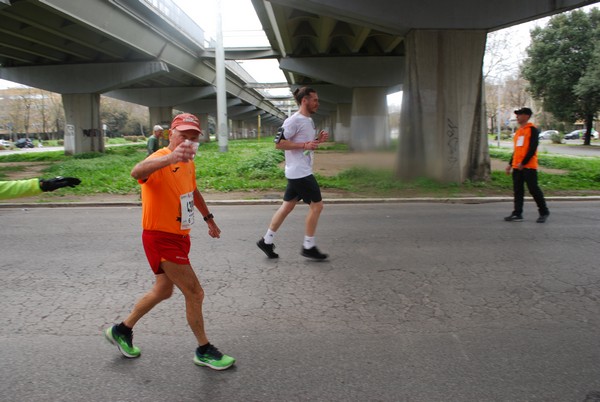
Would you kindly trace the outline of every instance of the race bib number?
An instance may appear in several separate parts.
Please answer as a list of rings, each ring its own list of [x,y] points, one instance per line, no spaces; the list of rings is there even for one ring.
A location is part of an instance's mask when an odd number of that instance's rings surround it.
[[[181,229],[186,230],[190,229],[194,222],[194,201],[193,192],[189,192],[191,193],[184,194],[180,196],[181,220]]]
[[[517,138],[517,144],[516,144],[518,147],[522,147],[524,144],[524,138],[525,137],[521,136]]]

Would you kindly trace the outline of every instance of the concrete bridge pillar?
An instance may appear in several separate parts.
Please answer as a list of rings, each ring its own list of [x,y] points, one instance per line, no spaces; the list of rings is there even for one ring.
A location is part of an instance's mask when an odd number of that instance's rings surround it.
[[[335,123],[335,116],[329,115],[321,119],[321,121],[317,123],[317,135],[321,130],[325,130],[328,131],[330,136],[330,140],[333,140],[333,134]]]
[[[373,150],[386,147],[390,145],[390,137],[387,104],[387,88],[383,87],[370,87],[366,88],[353,88],[353,99],[351,111],[350,144],[351,149],[360,151]]]
[[[248,131],[247,127],[245,127],[244,121],[240,120],[236,120],[232,119],[231,122],[231,127],[232,139],[235,139],[248,138]]]
[[[467,179],[476,180],[489,178],[490,166],[482,98],[482,66],[487,34],[483,31],[416,30],[409,33],[406,39],[406,78],[404,82],[398,157],[398,174],[401,178],[412,179],[424,176],[447,182],[462,182]]]
[[[165,130],[162,136],[159,141],[159,146],[160,148],[168,146],[169,141],[168,136],[168,130],[170,127],[171,122],[173,118],[173,108],[169,106],[149,106],[149,111],[150,127],[152,128],[157,124],[162,126]]]
[[[334,141],[347,144],[350,142],[350,138],[351,130],[350,132],[351,122],[352,104],[348,103],[341,103],[337,105],[336,116],[336,123],[334,133]]]
[[[200,138],[200,142],[205,143],[211,142],[210,141],[209,120],[209,116],[206,112],[201,114],[194,114],[199,118],[200,122],[200,126],[203,133],[203,134]]]
[[[62,99],[66,120],[64,142],[65,154],[73,155],[88,152],[104,152],[104,137],[100,122],[100,94],[96,93],[78,94],[62,94]]]

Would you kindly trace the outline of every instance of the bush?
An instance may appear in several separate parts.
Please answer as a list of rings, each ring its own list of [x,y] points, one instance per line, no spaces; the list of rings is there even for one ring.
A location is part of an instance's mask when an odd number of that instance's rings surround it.
[[[283,152],[273,149],[261,149],[249,158],[240,161],[237,167],[235,167],[235,171],[239,177],[245,177],[249,179],[279,179],[282,175],[282,169],[278,166],[284,159]]]
[[[137,142],[146,141],[146,138],[143,136],[123,136],[123,138],[127,141],[133,142]]]
[[[550,140],[551,138],[552,143],[557,144],[561,144],[563,139],[563,135],[559,133],[555,133],[557,134],[552,134]]]

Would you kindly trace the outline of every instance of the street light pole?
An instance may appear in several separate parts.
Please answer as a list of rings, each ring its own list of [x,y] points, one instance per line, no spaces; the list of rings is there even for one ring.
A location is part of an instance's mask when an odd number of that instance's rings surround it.
[[[500,104],[501,100],[500,93],[500,86],[498,86],[497,89],[497,143],[498,147],[500,147],[501,133],[501,129],[500,124],[501,126],[501,122],[500,111],[501,113]]]
[[[217,122],[219,152],[228,152],[228,122],[226,104],[226,91],[225,68],[225,60],[223,43],[222,22],[222,0],[217,0],[217,16],[215,60],[216,76],[217,108]]]

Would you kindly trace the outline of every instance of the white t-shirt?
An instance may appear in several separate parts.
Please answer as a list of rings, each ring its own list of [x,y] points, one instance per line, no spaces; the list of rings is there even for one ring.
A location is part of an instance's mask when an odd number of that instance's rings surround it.
[[[311,117],[307,117],[297,112],[284,121],[283,126],[285,139],[295,143],[303,143],[313,141],[316,136],[316,127]],[[312,174],[313,158],[313,151],[306,152],[302,149],[295,150],[285,150],[285,176],[289,179],[296,179],[305,177]]]

